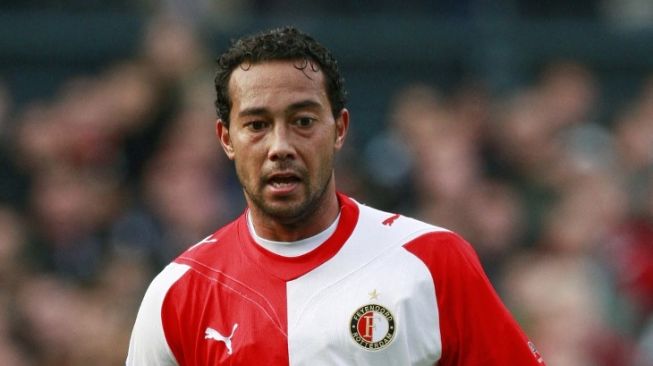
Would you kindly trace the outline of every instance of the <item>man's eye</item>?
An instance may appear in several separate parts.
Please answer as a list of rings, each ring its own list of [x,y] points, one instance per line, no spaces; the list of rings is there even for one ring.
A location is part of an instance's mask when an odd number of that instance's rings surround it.
[[[296,120],[296,124],[301,127],[308,127],[312,125],[315,121],[315,119],[310,117],[301,117]]]
[[[250,121],[252,122],[248,122],[246,126],[250,129],[256,131],[258,131],[264,129],[267,125],[267,123],[263,121]]]

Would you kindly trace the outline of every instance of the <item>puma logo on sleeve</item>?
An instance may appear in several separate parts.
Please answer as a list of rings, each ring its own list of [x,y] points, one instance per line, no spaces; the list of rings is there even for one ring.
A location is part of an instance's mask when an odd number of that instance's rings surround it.
[[[238,326],[237,322],[233,327],[231,334],[228,337],[223,335],[211,327],[207,327],[205,331],[205,339],[209,339],[217,341],[220,341],[225,343],[227,350],[227,352],[230,356],[232,353],[232,342],[231,338],[232,338]]]

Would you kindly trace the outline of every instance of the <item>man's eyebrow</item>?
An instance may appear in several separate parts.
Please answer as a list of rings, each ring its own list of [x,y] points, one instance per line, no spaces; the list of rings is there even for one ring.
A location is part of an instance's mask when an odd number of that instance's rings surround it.
[[[263,107],[250,107],[252,108],[247,108],[239,112],[238,115],[242,117],[243,116],[262,115],[268,113],[267,109]]]
[[[286,113],[291,113],[299,110],[306,109],[310,109],[321,108],[322,104],[318,102],[313,100],[308,99],[296,102],[286,107],[285,110]],[[257,116],[264,115],[269,113],[268,109],[264,107],[252,107],[250,108],[246,108],[239,112],[237,116]]]
[[[298,110],[307,109],[313,109],[320,108],[323,106],[319,102],[309,99],[297,102],[290,105],[286,108],[286,112],[293,112]]]

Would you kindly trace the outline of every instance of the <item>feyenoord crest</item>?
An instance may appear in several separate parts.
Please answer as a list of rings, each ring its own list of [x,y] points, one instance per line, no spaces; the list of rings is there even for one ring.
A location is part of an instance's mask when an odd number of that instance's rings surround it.
[[[378,351],[388,346],[394,338],[395,332],[395,320],[393,314],[386,308],[377,304],[369,304],[363,306],[356,310],[351,319],[350,324],[350,333],[354,341],[363,348],[370,351]]]

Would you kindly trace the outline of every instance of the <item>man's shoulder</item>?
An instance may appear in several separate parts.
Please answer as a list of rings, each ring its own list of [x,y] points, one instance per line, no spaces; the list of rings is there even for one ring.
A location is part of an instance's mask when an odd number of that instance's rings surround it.
[[[471,245],[456,232],[396,213],[388,212],[360,204],[360,215],[358,225],[352,236],[353,249],[349,252],[359,256],[363,255],[372,256],[379,253],[378,258],[394,258],[390,261],[410,258],[410,262],[428,270],[433,278],[437,278],[441,281],[447,281],[448,277],[456,273],[481,273],[480,265],[476,254]],[[409,258],[403,255],[410,253]]]
[[[229,249],[238,239],[237,219],[230,223],[222,227],[212,234],[201,240],[187,249],[163,269],[153,280],[148,291],[157,298],[170,297],[169,292],[177,283],[181,283],[190,279],[194,281],[198,278],[208,278],[213,276],[212,271],[219,270],[224,263],[228,263],[234,251]],[[196,277],[195,274],[202,274]]]
[[[360,213],[356,227],[352,236],[352,240],[376,251],[393,248],[403,248],[415,253],[419,252],[422,256],[429,253],[440,257],[455,256],[466,256],[470,254],[471,247],[463,238],[454,231],[438,226],[398,213],[389,212],[365,205],[357,202]]]
[[[403,236],[408,240],[412,237],[416,237],[423,234],[434,233],[440,233],[444,234],[453,232],[449,230],[400,213],[390,212],[379,209],[357,202],[360,212],[359,227],[364,230],[383,230],[384,235]]]
[[[461,271],[469,271],[481,273],[482,271],[478,256],[473,246],[457,233],[449,230],[444,231],[435,231],[422,234],[403,244],[403,248],[417,257],[432,270],[436,270],[439,274],[448,273],[455,273]]]
[[[382,210],[363,204],[357,202],[360,210],[359,227],[358,229],[365,232],[373,232],[380,233],[384,238],[389,239],[394,238],[399,245],[425,251],[434,251],[442,255],[449,251],[453,255],[474,255],[473,250],[468,242],[460,235],[453,231],[403,214],[390,212]]]
[[[192,266],[193,262],[201,263],[209,261],[222,253],[229,253],[229,247],[235,245],[238,241],[239,232],[238,227],[242,218],[240,217],[235,220],[225,225],[193,245],[180,254],[174,261],[176,263],[184,263]]]

